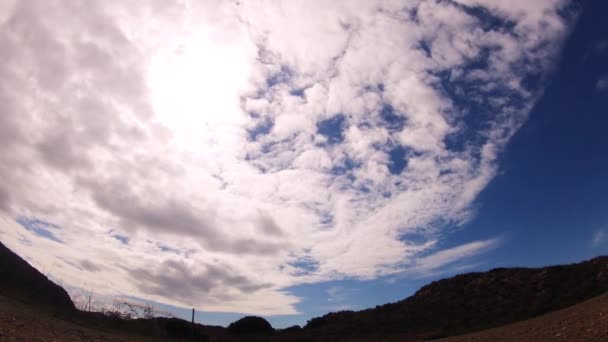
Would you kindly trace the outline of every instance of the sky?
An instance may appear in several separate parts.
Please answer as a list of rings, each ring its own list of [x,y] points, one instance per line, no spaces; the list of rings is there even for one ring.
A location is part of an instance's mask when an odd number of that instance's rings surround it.
[[[604,133],[608,122],[608,25],[602,17],[608,8],[602,1],[528,0],[376,1],[103,1],[0,1],[0,240],[69,291],[74,298],[91,292],[100,303],[118,297],[153,303],[158,309],[186,317],[193,306],[201,323],[225,325],[247,314],[263,315],[276,327],[285,327],[331,311],[362,309],[405,298],[422,285],[453,274],[507,266],[539,266],[580,261],[608,252],[608,144]]]

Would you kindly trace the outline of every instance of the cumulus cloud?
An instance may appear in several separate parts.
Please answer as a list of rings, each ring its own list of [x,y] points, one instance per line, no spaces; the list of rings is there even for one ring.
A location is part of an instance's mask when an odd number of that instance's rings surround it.
[[[403,272],[414,267],[430,270],[495,246],[495,240],[476,241],[442,252],[437,248],[449,232],[445,227],[463,224],[474,216],[472,202],[494,176],[500,151],[525,120],[569,30],[567,1],[399,1],[269,2],[111,1],[103,2],[1,1],[0,14],[0,178],[0,230],[4,242],[39,265],[57,259],[56,276],[69,285],[220,311],[294,314],[298,298],[283,290],[291,285],[350,277],[366,279]],[[25,217],[52,229],[53,240],[34,229],[26,229],[15,220]],[[97,275],[83,284],[83,272]]]

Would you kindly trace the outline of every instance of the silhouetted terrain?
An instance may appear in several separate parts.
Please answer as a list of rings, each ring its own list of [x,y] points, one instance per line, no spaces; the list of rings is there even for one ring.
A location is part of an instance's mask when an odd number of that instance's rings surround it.
[[[305,328],[320,330],[323,335],[352,336],[374,333],[380,331],[389,334],[401,333],[412,334],[422,338],[446,336],[479,330],[533,317],[554,310],[569,306],[598,295],[608,290],[608,257],[599,257],[582,263],[533,269],[527,268],[499,268],[486,272],[465,274],[434,282],[421,288],[413,296],[401,301],[358,312],[343,312],[333,313],[310,320]]]
[[[304,328],[295,327],[276,331],[261,317],[246,317],[231,324],[229,328],[200,325],[173,318],[161,318],[126,320],[109,317],[104,314],[78,311],[63,288],[54,283],[0,243],[0,340],[11,338],[26,340],[40,336],[50,339],[83,341],[92,340],[126,340],[130,341],[176,339],[231,341],[248,340],[258,341],[277,340],[313,341],[318,340],[422,340],[473,332],[524,320],[579,303],[608,291],[608,257],[599,257],[582,263],[533,269],[527,268],[500,268],[486,272],[470,273],[430,283],[419,290],[412,296],[401,301],[358,312],[344,311],[311,319]],[[566,310],[560,311],[528,321],[455,338],[459,341],[496,339],[501,336],[511,336],[516,340],[534,340],[535,336],[544,336],[546,340],[560,340],[560,336],[574,336],[566,331],[555,332],[562,319],[572,327],[578,327],[578,336],[591,336],[596,340],[608,339],[607,330],[598,326],[598,319],[589,321],[577,321],[577,317],[590,317],[597,314],[608,315],[604,304],[608,303],[607,294]],[[536,335],[529,332],[532,328]]]
[[[59,340],[65,340],[86,341],[99,339],[104,340],[146,340],[165,337],[194,339],[201,341],[208,340],[207,334],[215,335],[224,331],[223,327],[206,326],[197,324],[193,325],[186,321],[175,318],[162,318],[124,320],[106,316],[102,313],[78,311],[66,291],[60,286],[53,282],[9,249],[0,242],[0,306],[3,316],[0,320],[0,342],[6,339],[6,331],[11,325],[15,325],[18,329],[13,331],[16,335],[20,333],[45,335],[52,333],[46,329],[39,329],[46,324],[55,326],[62,331],[58,336],[50,335]],[[25,341],[31,338],[24,337]]]
[[[68,294],[62,287],[54,283],[24,260],[2,244],[0,242],[0,295],[16,299],[41,306],[45,306],[55,311],[70,312],[76,310]]]
[[[232,323],[228,327],[228,331],[234,333],[240,334],[249,333],[264,333],[273,332],[274,330],[268,321],[261,317],[253,316],[248,316],[240,319]]]

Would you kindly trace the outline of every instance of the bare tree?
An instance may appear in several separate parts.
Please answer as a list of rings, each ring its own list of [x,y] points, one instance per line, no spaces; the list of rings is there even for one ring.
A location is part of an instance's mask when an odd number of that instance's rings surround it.
[[[115,318],[126,319],[136,319],[140,318],[149,319],[157,316],[156,312],[152,306],[148,304],[137,303],[131,302],[124,300],[115,300],[112,305],[107,308],[103,311],[107,316]]]

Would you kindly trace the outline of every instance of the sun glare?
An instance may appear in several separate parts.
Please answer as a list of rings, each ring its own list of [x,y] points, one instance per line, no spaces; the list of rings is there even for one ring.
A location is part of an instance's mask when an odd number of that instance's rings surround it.
[[[148,78],[153,106],[159,120],[174,133],[175,143],[186,149],[202,145],[209,146],[234,142],[239,134],[236,130],[244,118],[239,106],[239,96],[249,76],[247,56],[239,44],[226,44],[203,32],[179,38],[152,58]]]

